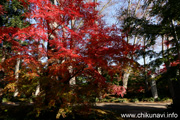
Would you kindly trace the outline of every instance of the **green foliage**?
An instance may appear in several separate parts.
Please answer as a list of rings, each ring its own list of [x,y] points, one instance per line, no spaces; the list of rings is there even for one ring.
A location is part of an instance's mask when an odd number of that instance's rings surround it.
[[[152,97],[148,98],[143,98],[142,101],[147,102],[154,102],[154,98]]]
[[[20,28],[27,27],[27,25],[30,25],[24,21],[25,17],[23,14],[27,11],[26,10],[23,6],[19,0],[12,0],[10,1],[1,1],[0,4],[4,6],[4,10],[7,12],[5,14],[0,16],[0,26],[4,25],[10,27],[15,27]]]
[[[128,102],[128,100],[124,98],[118,98],[116,102],[125,103],[123,102]]]
[[[138,98],[134,98],[129,101],[131,102],[139,102],[139,99]]]
[[[171,101],[171,99],[167,97],[163,98],[162,97],[161,101],[166,101],[164,102]]]

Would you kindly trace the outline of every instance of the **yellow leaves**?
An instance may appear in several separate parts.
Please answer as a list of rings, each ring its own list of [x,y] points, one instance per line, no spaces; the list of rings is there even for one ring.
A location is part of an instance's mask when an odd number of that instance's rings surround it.
[[[59,119],[62,114],[63,119],[64,118],[66,117],[66,113],[64,109],[62,108],[60,108],[56,116],[56,119]]]
[[[16,83],[9,83],[9,85],[8,83],[4,89],[5,90],[10,92],[14,92],[15,91]]]
[[[63,118],[65,118],[67,113],[71,113],[72,111],[70,109],[66,108],[60,108],[56,116],[56,119],[59,119],[61,115]]]
[[[50,107],[55,106],[55,100],[50,100],[48,107],[49,106]]]
[[[41,112],[41,109],[40,108],[36,108],[37,113],[36,116],[36,117],[40,117],[39,116]]]
[[[26,73],[28,74],[24,74],[23,77],[29,78],[32,79],[39,76],[38,75],[37,73]]]
[[[73,96],[73,91],[69,91],[69,92],[62,93],[64,94],[62,96],[68,100],[69,99],[70,100]]]
[[[105,111],[100,109],[96,109],[95,111],[102,114],[109,114]]]

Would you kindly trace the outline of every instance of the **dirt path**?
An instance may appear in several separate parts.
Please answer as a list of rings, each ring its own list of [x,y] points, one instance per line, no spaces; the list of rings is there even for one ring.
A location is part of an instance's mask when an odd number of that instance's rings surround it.
[[[170,102],[168,103],[152,102],[154,103],[146,102],[140,102],[138,103],[98,103],[96,104],[98,108],[100,108],[110,110],[116,110],[120,111],[124,113],[132,113],[147,112],[160,112],[166,109],[168,105],[172,104]]]
[[[152,113],[150,114],[157,113],[162,113],[166,110],[167,106],[171,104],[170,102],[166,103],[155,102],[149,103],[151,102],[141,102],[137,103],[98,103],[96,104],[96,108],[104,109],[106,110],[110,110],[114,112],[119,116],[122,117],[121,114],[136,114],[136,115],[140,113]],[[141,119],[135,118],[137,117],[133,118],[126,118],[126,117],[122,119],[127,120],[134,120],[134,119],[138,120],[142,120],[142,117]],[[155,120],[157,119],[152,119]]]
[[[128,102],[126,103],[96,103],[96,106],[97,108],[109,110],[116,111],[123,113],[132,113],[149,112],[159,112],[164,111],[167,107],[167,106],[171,104],[171,102],[140,102],[136,103]],[[19,106],[19,103],[9,102],[5,103],[2,103],[2,105],[9,106]],[[31,103],[32,104],[27,104],[29,105],[33,104]]]

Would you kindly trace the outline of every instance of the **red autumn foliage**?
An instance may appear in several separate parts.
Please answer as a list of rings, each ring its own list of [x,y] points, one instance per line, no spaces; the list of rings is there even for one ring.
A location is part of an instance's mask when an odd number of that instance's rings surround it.
[[[174,61],[170,63],[171,68],[172,67],[176,66],[180,64],[179,60],[175,61]]]
[[[113,85],[111,87],[112,91],[111,89],[111,94],[112,94],[123,97],[124,95],[125,93],[126,95],[126,90],[123,86]]]
[[[137,91],[140,92],[144,92],[145,89],[144,89],[141,85]]]
[[[4,12],[2,5],[0,5],[0,14],[1,16]]]
[[[94,71],[93,75],[98,73],[94,68],[98,66],[107,69],[109,68],[108,61],[112,60],[121,62],[123,59],[127,59],[126,55],[132,55],[135,50],[136,50],[135,46],[127,44],[119,34],[121,33],[119,29],[114,26],[110,27],[103,27],[106,25],[101,20],[101,19],[98,15],[98,11],[94,11],[95,4],[82,2],[84,0],[73,1],[75,2],[65,1],[61,1],[59,6],[54,5],[49,1],[37,0],[39,1],[32,0],[28,0],[31,4],[31,8],[29,12],[25,13],[27,18],[35,20],[35,23],[26,28],[14,30],[9,28],[2,28],[1,40],[7,41],[12,43],[14,50],[21,52],[21,58],[25,61],[27,65],[31,63],[39,66],[38,59],[32,54],[38,54],[39,58],[48,57],[48,62],[52,62],[58,59],[62,60],[66,59],[67,60],[55,69],[53,67],[58,65],[56,64],[49,66],[49,72],[57,75],[57,71],[63,71],[71,65],[78,71],[88,64],[88,68],[85,69],[84,72],[88,70]],[[84,22],[79,28],[74,23],[74,27],[70,26],[72,20],[79,20]],[[14,37],[19,40],[28,42],[28,46],[21,46],[18,42],[13,40]],[[53,45],[53,50],[48,49],[41,41],[47,42],[50,49]],[[8,34],[9,31],[15,31],[11,37]],[[3,39],[5,35],[8,36],[7,39]],[[79,63],[82,63],[82,65],[79,69]]]
[[[93,2],[84,2],[84,0],[59,0],[57,5],[52,4],[51,0],[26,0],[28,1],[20,0],[22,5],[29,8],[28,12],[24,13],[26,17],[25,21],[31,22],[31,25],[23,29],[2,27],[0,29],[0,41],[11,43],[11,52],[8,53],[8,58],[1,64],[7,74],[6,79],[16,81],[14,73],[14,69],[18,57],[22,62],[19,73],[23,74],[26,70],[30,78],[37,77],[41,83],[42,91],[45,95],[45,99],[51,99],[47,102],[52,103],[52,100],[56,101],[60,101],[59,99],[64,91],[69,94],[70,88],[66,88],[71,78],[81,76],[86,77],[86,83],[96,86],[100,90],[106,88],[106,80],[98,70],[99,67],[113,75],[114,70],[119,69],[127,62],[132,61],[127,56],[133,55],[138,46],[134,46],[129,44],[125,41],[120,29],[115,26],[107,27],[99,15],[98,11],[94,9],[98,4],[94,4]],[[123,96],[126,92],[123,87],[114,85],[112,86],[114,95],[115,94]],[[25,79],[21,75],[18,79]],[[69,101],[64,98],[60,98],[64,101]],[[78,90],[83,88],[76,86]],[[113,62],[116,66],[111,67]],[[25,45],[21,43],[26,43]]]

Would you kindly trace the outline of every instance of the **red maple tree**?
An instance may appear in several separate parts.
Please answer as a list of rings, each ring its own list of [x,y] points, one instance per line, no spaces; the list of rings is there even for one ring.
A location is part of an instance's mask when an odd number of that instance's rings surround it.
[[[10,56],[1,64],[7,75],[6,80],[18,83],[23,83],[23,81],[32,82],[34,81],[39,83],[41,87],[40,95],[36,98],[39,106],[45,103],[47,105],[51,107],[60,103],[60,108],[64,108],[67,107],[68,103],[81,103],[88,104],[88,97],[92,97],[93,94],[99,95],[97,91],[103,91],[107,84],[106,80],[98,70],[99,69],[112,73],[116,68],[121,69],[121,66],[128,61],[132,61],[127,56],[133,55],[136,47],[125,42],[121,30],[114,26],[109,27],[104,23],[95,7],[98,5],[93,2],[86,2],[83,0],[57,0],[56,4],[48,0],[19,0],[23,5],[29,9],[24,15],[27,17],[24,19],[32,24],[27,27],[22,29],[2,27],[0,29],[0,41],[11,43],[11,52],[7,54]],[[21,67],[19,71],[20,75],[17,82],[14,72],[14,67],[18,58],[21,60]],[[84,82],[78,84],[70,85],[71,78],[84,78]],[[116,91],[119,95],[123,93]],[[80,97],[85,95],[86,99]],[[111,66],[116,63],[116,66]]]

